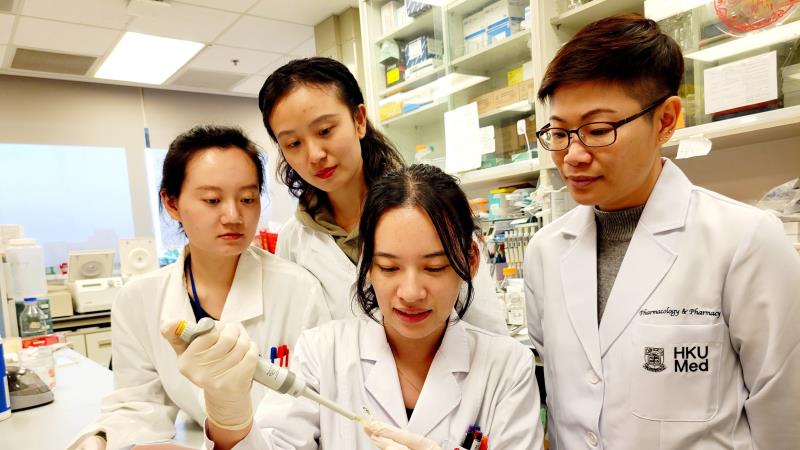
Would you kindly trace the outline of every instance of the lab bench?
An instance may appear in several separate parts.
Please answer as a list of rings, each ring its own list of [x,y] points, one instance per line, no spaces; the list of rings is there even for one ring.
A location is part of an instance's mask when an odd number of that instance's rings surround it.
[[[56,386],[54,390],[55,400],[50,404],[23,411],[13,412],[10,418],[0,422],[0,449],[19,449],[36,450],[63,449],[85,427],[94,421],[99,414],[101,399],[113,389],[112,373],[104,367],[70,349],[63,349],[56,352]],[[202,447],[203,439],[203,429],[181,412],[176,423],[176,442],[194,448]]]

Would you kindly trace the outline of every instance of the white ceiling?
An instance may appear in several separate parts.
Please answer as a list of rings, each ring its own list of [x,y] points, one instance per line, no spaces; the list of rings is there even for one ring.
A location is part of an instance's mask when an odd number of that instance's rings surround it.
[[[11,13],[0,13],[0,74],[6,74],[131,85],[137,84],[95,79],[93,75],[126,31],[130,31],[205,43],[206,47],[161,87],[169,89],[251,96],[256,95],[267,76],[279,66],[294,58],[312,56],[316,53],[313,26],[332,15],[358,5],[358,0],[163,0],[169,6],[157,8],[154,16],[135,16],[128,13],[128,0],[15,0]],[[98,57],[87,76],[76,76],[10,68],[17,48]],[[214,86],[195,86],[197,80],[218,78],[226,74],[240,76],[242,80],[224,90]],[[193,79],[193,86],[179,84],[181,79]]]

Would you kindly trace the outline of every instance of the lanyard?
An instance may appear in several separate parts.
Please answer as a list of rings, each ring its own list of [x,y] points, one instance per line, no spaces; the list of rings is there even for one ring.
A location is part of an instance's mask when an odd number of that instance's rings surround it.
[[[202,310],[197,293],[191,265],[190,256],[187,259],[188,265],[188,269],[192,291],[192,299],[196,306]]]

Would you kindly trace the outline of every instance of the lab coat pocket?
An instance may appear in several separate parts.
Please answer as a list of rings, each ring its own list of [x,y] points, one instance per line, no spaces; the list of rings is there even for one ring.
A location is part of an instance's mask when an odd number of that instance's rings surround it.
[[[666,421],[708,421],[717,414],[719,401],[719,377],[721,358],[721,347],[724,330],[722,323],[707,325],[665,325],[639,324],[634,326],[632,342],[633,349],[629,361],[629,368],[632,372],[631,377],[630,403],[633,414],[644,419]]]

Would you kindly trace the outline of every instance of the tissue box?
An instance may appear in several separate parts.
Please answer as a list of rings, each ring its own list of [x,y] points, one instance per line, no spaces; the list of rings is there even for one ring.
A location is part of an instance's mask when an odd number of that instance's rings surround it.
[[[431,8],[431,5],[420,1],[406,0],[405,3],[406,10],[406,14],[410,17],[415,17],[420,15]]]
[[[443,52],[443,46],[442,41],[426,36],[421,36],[407,43],[405,50],[405,65],[408,70],[418,70],[422,67],[413,68],[424,63],[429,65],[433,63],[433,60],[441,60]]]

